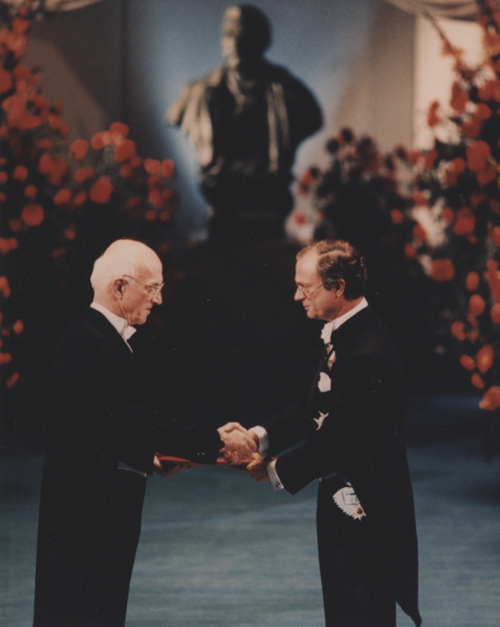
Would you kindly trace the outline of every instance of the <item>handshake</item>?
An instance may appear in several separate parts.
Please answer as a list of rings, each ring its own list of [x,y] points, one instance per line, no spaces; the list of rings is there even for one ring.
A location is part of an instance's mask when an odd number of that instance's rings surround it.
[[[267,461],[259,455],[259,440],[256,433],[246,429],[237,422],[230,422],[216,430],[224,445],[220,452],[222,458],[219,463],[229,465],[234,468],[246,471],[259,482],[268,480]],[[187,460],[180,460],[163,459],[157,454],[155,458],[155,470],[164,477],[198,465]]]

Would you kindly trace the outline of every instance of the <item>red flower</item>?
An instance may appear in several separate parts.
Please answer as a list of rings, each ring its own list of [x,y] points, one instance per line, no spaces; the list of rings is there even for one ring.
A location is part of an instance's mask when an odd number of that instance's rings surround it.
[[[462,341],[466,339],[466,335],[464,331],[464,326],[463,322],[460,321],[456,321],[452,323],[451,328],[451,334],[459,340]]]
[[[483,374],[493,365],[494,353],[493,349],[491,345],[484,345],[478,352],[476,356],[477,366],[479,371]]]
[[[12,178],[19,181],[25,181],[28,176],[29,173],[27,168],[26,167],[22,165],[17,165],[13,173]]]
[[[486,168],[488,159],[491,153],[489,145],[483,141],[478,141],[466,148],[467,161],[467,165],[470,170],[477,172]]]
[[[468,290],[472,292],[476,290],[479,284],[480,280],[478,273],[473,271],[474,272],[469,272],[466,279],[466,286]]]
[[[12,358],[11,354],[7,353],[0,353],[0,365],[3,365],[11,362]]]
[[[129,127],[127,125],[120,122],[113,122],[110,127],[110,131],[113,141],[115,141],[120,138],[124,138],[128,136],[129,131]]]
[[[500,202],[495,199],[492,198],[488,200],[488,203],[492,211],[497,214],[500,214]]]
[[[68,226],[65,231],[64,234],[65,239],[72,240],[76,238],[76,229],[74,224]]]
[[[89,145],[87,141],[82,139],[78,139],[71,143],[69,150],[70,154],[75,161],[79,161],[83,159],[87,154],[88,146]]]
[[[165,178],[169,179],[173,177],[174,175],[175,170],[173,161],[170,159],[166,159],[161,162],[161,172]]]
[[[475,294],[470,297],[469,302],[469,308],[472,313],[476,316],[481,315],[484,311],[486,304],[483,298],[479,294]]]
[[[104,147],[113,143],[112,140],[111,133],[108,131],[101,131],[93,136],[90,142],[92,147],[97,150],[103,149]]]
[[[405,256],[408,258],[416,258],[417,256],[417,252],[415,248],[409,243],[407,243],[404,248]]]
[[[61,119],[59,115],[49,115],[49,124],[52,130],[58,134],[62,138],[66,138],[69,133],[69,128],[67,124]]]
[[[430,276],[436,281],[441,282],[452,280],[455,274],[455,270],[452,261],[449,259],[436,259],[432,261],[430,272]]]
[[[87,196],[86,192],[82,191],[78,193],[77,193],[73,199],[73,202],[75,206],[80,206],[86,201],[87,197]]]
[[[6,384],[7,388],[9,388],[13,387],[18,380],[20,375],[19,374],[18,372],[14,372],[8,380],[7,378]]]
[[[5,276],[0,276],[0,292],[3,294],[4,298],[8,298],[10,296],[11,292],[7,277]]]
[[[71,192],[70,190],[66,188],[61,188],[55,195],[53,201],[54,199],[54,204],[57,205],[65,204],[69,202],[71,198]]]
[[[483,380],[479,374],[478,373],[474,373],[471,378],[471,381],[472,385],[478,389],[483,389],[485,388],[485,384]]]
[[[438,155],[438,151],[432,150],[434,151],[427,152],[425,155],[423,165],[423,169],[428,170],[432,168],[436,159]]]
[[[313,185],[315,181],[314,170],[310,169],[308,169],[303,175],[300,181],[300,184],[306,189]]]
[[[468,207],[463,207],[457,211],[455,225],[454,223],[453,229],[454,233],[458,236],[462,236],[467,235],[474,232],[475,227],[476,223],[476,219]]]
[[[480,186],[482,187],[488,184],[493,181],[497,178],[497,169],[489,162],[485,170],[480,171],[476,173],[476,177]]]
[[[11,237],[7,239],[3,238],[0,238],[0,251],[2,254],[6,254],[11,250],[16,249],[18,246],[18,242],[15,238]]]
[[[413,237],[417,240],[421,242],[426,242],[428,238],[427,234],[425,230],[421,225],[417,223],[413,228]]]
[[[415,192],[412,194],[412,198],[414,202],[415,206],[420,206],[429,207],[429,203],[428,199],[425,195],[420,192]]]
[[[394,224],[402,224],[404,220],[404,216],[403,216],[402,212],[397,209],[392,209],[390,212],[391,219]]]
[[[127,160],[135,156],[136,152],[135,143],[128,139],[122,139],[114,146],[114,158],[117,163],[122,163]]]
[[[51,150],[53,146],[53,143],[48,139],[40,139],[35,142],[36,147],[42,150]]]
[[[465,368],[471,371],[474,370],[475,366],[475,361],[470,356],[466,355],[462,355],[460,359],[460,364]]]
[[[481,130],[481,124],[475,119],[471,118],[471,119],[465,121],[460,125],[460,129],[465,138],[473,139],[477,138]]]
[[[13,326],[13,330],[16,335],[18,335],[23,332],[24,328],[24,325],[22,321],[21,320],[17,320],[14,324]]]
[[[466,106],[469,101],[469,97],[467,91],[462,90],[458,82],[454,82],[452,86],[452,96],[450,100],[450,104],[457,112],[462,113],[465,111]]]
[[[10,51],[12,51],[16,59],[20,59],[24,54],[27,42],[27,38],[26,35],[14,32],[15,31],[8,31],[5,35],[3,39],[6,46]]]
[[[6,172],[0,172],[0,184],[3,185],[8,181],[8,176]]]
[[[107,176],[100,176],[96,181],[91,188],[89,192],[89,196],[93,203],[102,204],[107,203],[110,198],[114,188]]]
[[[293,220],[298,226],[302,226],[306,224],[307,222],[306,216],[305,216],[303,212],[297,211],[293,213]]]
[[[452,209],[448,207],[444,207],[441,212],[441,218],[448,224],[452,224],[455,218],[455,215]]]
[[[449,170],[456,174],[459,174],[464,171],[464,170],[466,166],[464,159],[460,157],[456,157],[458,158],[455,158],[450,161],[448,166]]]
[[[441,117],[437,114],[440,107],[440,103],[436,100],[437,101],[433,101],[429,108],[427,119],[427,123],[430,128],[433,128],[441,123]]]
[[[499,303],[495,303],[492,307],[490,311],[490,316],[492,320],[495,324],[500,325],[500,305]]]
[[[44,174],[50,183],[55,186],[60,186],[67,170],[67,166],[63,159],[56,155],[53,156],[46,153],[39,158],[38,170],[43,174]]]
[[[39,225],[43,222],[45,215],[43,208],[39,205],[34,203],[30,203],[23,208],[21,214],[22,219],[26,225],[35,227]]]
[[[419,161],[421,156],[421,152],[417,149],[413,149],[409,151],[408,155],[408,159],[412,165],[417,165],[418,161]]]
[[[151,174],[154,174],[160,171],[160,169],[161,165],[159,161],[155,159],[145,159],[144,162],[144,166],[145,170]]]
[[[157,189],[152,189],[149,193],[148,200],[149,202],[155,209],[159,209],[163,207],[164,203],[164,201],[160,193]]]
[[[500,247],[500,226],[496,226],[490,231],[489,235],[497,247]]]
[[[28,185],[24,190],[24,194],[27,198],[32,199],[36,198],[37,192],[37,188],[33,185]]]
[[[12,74],[3,68],[0,68],[0,94],[10,90],[13,86]]]
[[[25,19],[15,16],[12,21],[12,31],[18,34],[25,34],[31,24],[30,20]]]
[[[77,182],[84,182],[84,181],[95,177],[96,173],[94,169],[91,167],[82,167],[84,168],[80,168],[75,172],[74,177]]]
[[[479,103],[476,107],[475,116],[478,120],[483,121],[491,117],[492,113],[491,109],[487,105],[483,103]]]
[[[484,410],[493,411],[500,407],[500,386],[491,386],[485,393],[482,399],[479,404],[479,407]]]
[[[496,302],[500,302],[500,272],[498,269],[498,262],[494,260],[489,260],[486,265],[486,269],[485,276],[488,282],[490,293],[493,298]]]

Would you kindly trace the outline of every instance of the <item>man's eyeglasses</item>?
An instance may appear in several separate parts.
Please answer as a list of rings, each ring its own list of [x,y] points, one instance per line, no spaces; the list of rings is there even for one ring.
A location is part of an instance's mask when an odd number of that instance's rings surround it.
[[[146,288],[148,294],[152,299],[156,298],[161,291],[164,285],[164,283],[158,286],[153,284],[145,283],[140,281],[134,277],[129,275],[124,275],[123,274],[124,278],[128,278],[133,280],[141,285]]]
[[[319,287],[323,286],[323,281],[315,286],[310,286],[312,287],[307,288],[301,285],[296,286],[297,290],[307,298],[310,299],[313,293],[319,289]]]

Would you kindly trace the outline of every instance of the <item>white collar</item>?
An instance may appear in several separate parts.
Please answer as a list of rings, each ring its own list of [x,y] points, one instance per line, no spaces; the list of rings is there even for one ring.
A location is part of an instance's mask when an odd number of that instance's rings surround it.
[[[334,330],[336,330],[349,319],[360,311],[368,306],[367,298],[363,298],[356,306],[341,316],[329,322],[324,325],[321,333],[321,337],[326,345],[331,342],[331,335]]]
[[[100,312],[112,325],[126,342],[137,331],[134,327],[128,325],[127,321],[123,318],[115,314],[102,305],[94,301],[91,303],[90,307]]]

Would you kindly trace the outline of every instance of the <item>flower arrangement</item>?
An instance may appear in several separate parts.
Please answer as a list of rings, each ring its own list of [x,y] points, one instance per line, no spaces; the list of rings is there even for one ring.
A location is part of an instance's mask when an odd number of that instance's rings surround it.
[[[382,155],[373,139],[365,136],[358,139],[351,129],[344,128],[338,136],[327,141],[326,150],[329,156],[329,165],[323,170],[314,166],[307,170],[298,183],[298,195],[310,195],[319,217],[315,238],[330,236],[346,239],[359,247],[366,256],[378,254],[388,246],[394,249],[408,239],[402,235],[412,227],[403,219],[407,209],[414,204],[407,192],[405,184],[409,171],[408,153],[401,146],[389,155]]]
[[[419,215],[406,250],[407,255],[418,259],[426,271],[449,297],[444,310],[461,364],[469,372],[472,386],[483,393],[480,408],[495,412],[500,406],[500,133],[500,13],[494,0],[481,2],[482,14],[479,22],[483,30],[484,62],[477,68],[466,67],[462,51],[452,45],[436,24],[443,42],[443,53],[453,57],[456,79],[452,86],[448,110],[437,102],[431,104],[426,122],[435,131],[433,149],[415,155],[414,195],[418,200]]]
[[[27,1],[11,16],[0,34],[0,199],[2,206],[0,221],[0,374],[6,387],[13,388],[19,379],[22,362],[28,362],[22,336],[41,336],[47,330],[38,328],[40,319],[61,317],[64,289],[64,302],[79,305],[77,295],[88,282],[89,266],[111,241],[119,237],[133,237],[144,240],[163,257],[168,251],[167,230],[177,206],[177,196],[170,186],[175,168],[170,160],[143,159],[138,156],[127,125],[117,122],[88,140],[79,139],[68,145],[67,139],[69,130],[62,118],[62,106],[48,103],[41,89],[39,69],[28,69],[22,62],[32,24],[39,11],[38,4]]]

